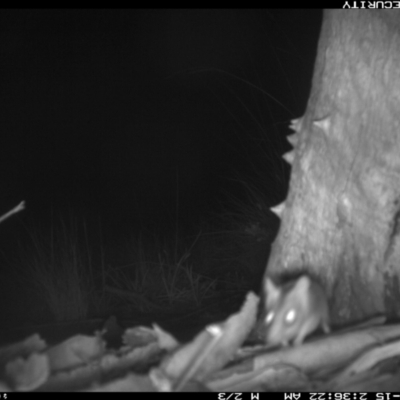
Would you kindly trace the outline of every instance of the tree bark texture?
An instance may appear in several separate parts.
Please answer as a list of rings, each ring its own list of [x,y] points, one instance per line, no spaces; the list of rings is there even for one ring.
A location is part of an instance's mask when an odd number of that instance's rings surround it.
[[[295,150],[283,156],[292,166],[289,194],[285,202],[273,209],[281,218],[281,227],[273,246],[266,273],[277,281],[306,272],[320,282],[326,291],[334,324],[355,321],[381,313],[397,318],[400,314],[400,41],[400,12],[396,10],[325,10],[316,60],[311,93],[304,116],[291,122],[295,134],[288,137]]]

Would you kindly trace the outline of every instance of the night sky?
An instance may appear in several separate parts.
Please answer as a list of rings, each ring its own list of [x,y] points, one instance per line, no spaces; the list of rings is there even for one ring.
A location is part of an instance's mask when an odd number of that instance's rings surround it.
[[[238,176],[251,176],[256,169],[263,174],[272,204],[285,193],[284,185],[278,184],[289,170],[278,157],[291,148],[285,141],[289,120],[304,113],[310,89],[322,14],[311,10],[0,10],[0,134],[2,145],[0,215],[25,199],[28,210],[16,218],[44,220],[54,213],[65,214],[71,211],[90,220],[101,218],[103,225],[132,229],[149,224],[161,227],[175,217],[178,203],[180,221],[193,226],[218,208],[228,194],[241,196],[241,186],[234,180]],[[10,229],[11,219],[0,228]]]

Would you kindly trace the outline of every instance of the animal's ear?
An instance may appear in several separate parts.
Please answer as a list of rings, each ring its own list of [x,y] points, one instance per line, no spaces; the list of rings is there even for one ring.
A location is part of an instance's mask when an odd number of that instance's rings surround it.
[[[280,288],[276,285],[275,285],[271,279],[267,277],[264,284],[265,286],[265,291],[268,303],[272,303],[276,301],[280,296],[281,292]]]
[[[310,279],[308,276],[304,275],[297,280],[297,281],[295,285],[295,289],[300,291],[303,292],[307,291],[310,286]]]

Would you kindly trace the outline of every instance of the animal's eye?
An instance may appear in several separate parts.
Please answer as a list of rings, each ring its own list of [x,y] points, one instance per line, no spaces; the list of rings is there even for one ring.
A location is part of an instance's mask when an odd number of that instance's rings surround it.
[[[285,322],[289,324],[293,323],[295,321],[296,317],[296,313],[295,309],[290,309],[286,314],[285,318]]]
[[[265,319],[265,323],[268,324],[270,324],[274,318],[275,314],[274,312],[269,312],[266,317]]]

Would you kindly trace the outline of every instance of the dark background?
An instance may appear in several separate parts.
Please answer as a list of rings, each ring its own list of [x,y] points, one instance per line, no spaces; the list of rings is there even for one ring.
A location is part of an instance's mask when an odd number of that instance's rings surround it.
[[[45,221],[71,211],[86,218],[89,223],[101,220],[103,229],[118,232],[151,225],[155,229],[168,229],[169,223],[177,220],[186,226],[194,226],[219,210],[229,196],[242,196],[243,188],[236,178],[251,176],[257,171],[263,174],[272,206],[285,195],[288,169],[280,156],[291,148],[285,141],[290,120],[304,113],[310,89],[322,13],[314,10],[0,10],[0,133],[2,154],[0,160],[1,188],[0,215],[25,199],[28,209],[0,226],[3,235],[9,236],[19,220]]]

